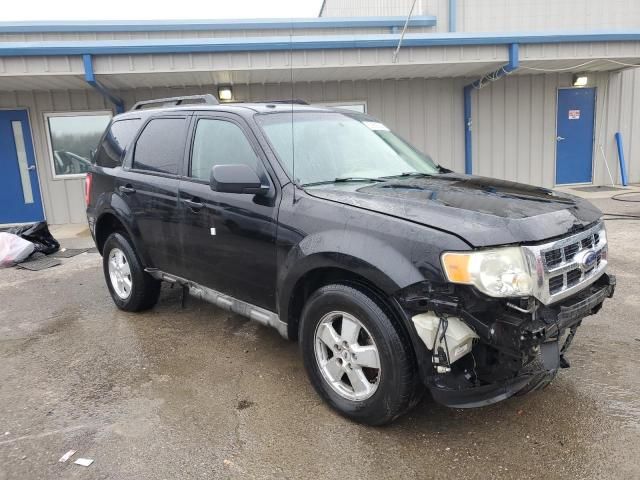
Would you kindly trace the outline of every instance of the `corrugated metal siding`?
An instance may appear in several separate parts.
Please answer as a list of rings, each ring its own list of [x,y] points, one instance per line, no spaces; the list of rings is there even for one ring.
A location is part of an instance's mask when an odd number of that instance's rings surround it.
[[[513,75],[472,93],[472,118],[474,174],[482,175],[550,187],[554,185],[555,157],[556,92],[559,87],[571,85],[571,75],[563,74],[548,74],[544,75]]]
[[[636,118],[640,109],[640,72],[637,68],[612,74],[607,86],[606,76],[601,75],[598,80],[598,101],[599,109],[602,113],[600,119],[596,119],[597,125],[596,140],[595,183],[600,184],[610,183],[609,176],[604,163],[605,157],[616,183],[620,183],[620,171],[614,135],[618,130],[622,133],[629,181],[633,183],[640,183],[640,119]],[[604,153],[599,149],[600,144]]]
[[[291,83],[236,85],[233,89],[238,101],[301,98],[312,103],[365,101],[370,114],[380,119],[420,149],[430,154],[439,163],[456,171],[464,172],[464,143],[462,109],[462,87],[472,79],[415,79],[329,82],[296,82],[292,88]],[[494,177],[552,187],[555,179],[556,94],[558,88],[571,86],[571,74],[547,74],[543,75],[513,75],[473,93],[473,139],[474,173]],[[83,181],[79,179],[53,180],[43,115],[48,112],[103,110],[110,108],[99,95],[90,91],[70,91],[66,92],[34,92],[0,93],[0,108],[27,108],[29,112],[38,168],[47,218],[51,224],[84,222]],[[614,178],[619,183],[619,171],[613,134],[619,130],[623,133],[630,181],[640,182],[640,124],[632,114],[640,110],[640,71],[612,74],[599,74],[591,77],[597,89],[596,136],[594,150],[594,184],[610,183],[599,145],[602,145]],[[138,100],[215,91],[214,86],[179,88],[144,88],[117,92],[129,106]]]
[[[634,0],[457,0],[457,30],[471,32],[547,31],[552,30],[584,30],[637,28],[640,23],[640,2]],[[326,0],[323,16],[368,16],[407,15],[413,0]],[[418,0],[415,11],[421,14],[438,16],[437,31],[448,31],[449,0]]]
[[[460,31],[485,32],[572,30],[585,30],[637,28],[640,23],[640,2],[635,0],[472,0],[458,0],[458,22]]]
[[[83,194],[84,184],[83,179],[61,179],[53,180],[51,160],[47,140],[44,114],[51,112],[84,111],[97,110],[109,110],[110,106],[106,105],[102,97],[92,91],[62,91],[54,92],[41,91],[37,92],[18,92],[14,93],[0,92],[0,109],[28,109],[37,167],[45,211],[48,222],[52,224],[81,223],[86,222],[84,198]]]
[[[541,75],[513,75],[473,93],[473,141],[474,173],[478,174],[550,187],[555,185],[557,89],[571,87],[572,74],[546,74]],[[620,182],[620,172],[614,135],[616,131],[621,131],[624,139],[629,181],[640,182],[640,122],[634,118],[634,113],[640,111],[640,73],[637,69],[625,72],[594,74],[588,77],[597,90],[593,161],[593,184],[600,185],[612,183],[607,170],[607,164],[616,184]]]

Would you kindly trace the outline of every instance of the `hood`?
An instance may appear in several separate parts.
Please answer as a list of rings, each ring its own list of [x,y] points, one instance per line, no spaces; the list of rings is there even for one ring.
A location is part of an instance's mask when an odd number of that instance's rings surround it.
[[[571,195],[528,185],[482,177],[456,174],[443,174],[431,176],[403,178],[372,184],[363,187],[361,183],[334,184],[308,188],[307,192],[313,196],[401,218],[455,234],[475,247],[538,242],[577,231],[597,221],[602,215],[600,211],[587,201]]]

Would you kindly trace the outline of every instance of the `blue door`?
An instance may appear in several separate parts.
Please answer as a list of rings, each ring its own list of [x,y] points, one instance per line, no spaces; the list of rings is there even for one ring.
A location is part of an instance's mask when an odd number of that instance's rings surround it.
[[[556,184],[590,183],[592,179],[592,165],[594,133],[595,88],[568,88],[558,90],[557,117],[556,158]]]
[[[42,205],[28,116],[26,110],[0,110],[0,224],[28,223],[44,220]]]

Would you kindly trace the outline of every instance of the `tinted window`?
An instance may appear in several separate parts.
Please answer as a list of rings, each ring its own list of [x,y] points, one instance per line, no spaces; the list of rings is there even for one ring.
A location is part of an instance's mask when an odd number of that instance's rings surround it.
[[[200,119],[197,124],[193,148],[191,168],[191,176],[209,181],[211,168],[215,165],[244,164],[251,166],[257,173],[258,158],[244,133],[236,124],[224,120]]]
[[[137,140],[134,155],[133,168],[163,173],[178,174],[178,165],[182,162],[184,150],[184,133],[185,119],[177,118],[158,118],[149,122]]]
[[[112,167],[121,166],[126,149],[133,139],[142,121],[141,119],[130,119],[117,121],[113,123],[107,132],[96,154],[96,164],[103,167]]]

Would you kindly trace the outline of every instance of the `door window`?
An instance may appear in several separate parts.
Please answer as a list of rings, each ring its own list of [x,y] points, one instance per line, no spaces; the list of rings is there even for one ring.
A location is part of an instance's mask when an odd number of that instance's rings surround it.
[[[153,172],[177,175],[178,171],[178,165],[182,162],[184,150],[184,134],[185,118],[155,118],[148,123],[137,140],[134,153],[133,168]]]
[[[194,140],[190,175],[191,177],[208,181],[212,167],[216,165],[245,164],[257,171],[259,160],[249,141],[240,127],[229,121],[213,119],[200,119],[197,124]]]
[[[34,199],[29,172],[29,168],[27,158],[26,148],[21,121],[17,120],[11,122],[13,132],[17,158],[20,175],[23,194],[25,204],[30,204],[34,203]]]

